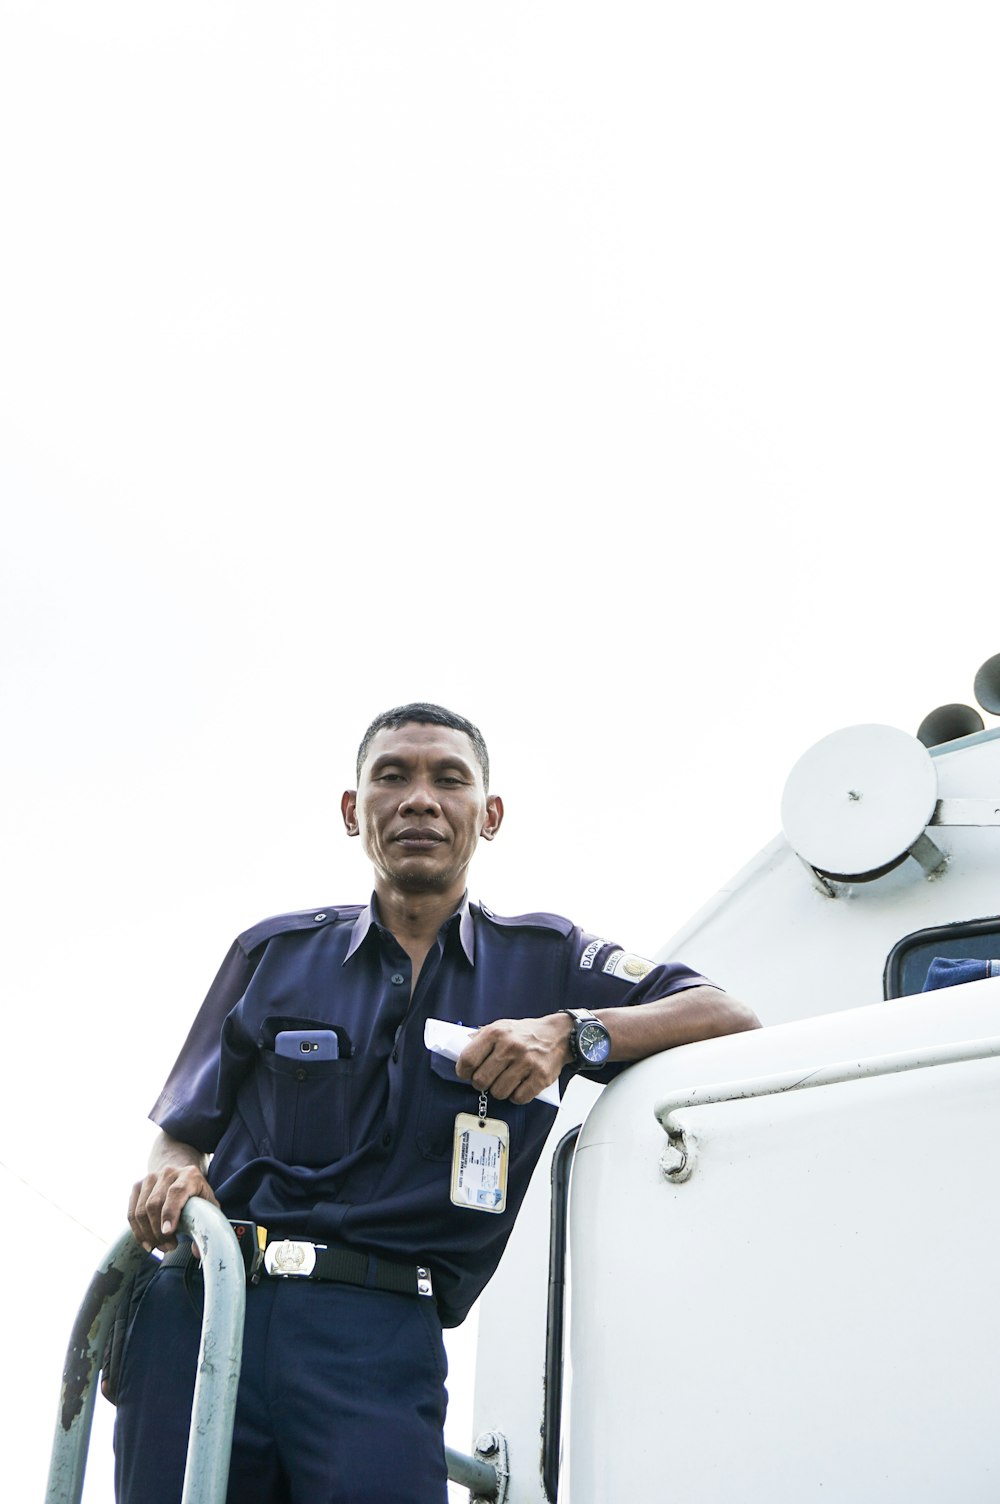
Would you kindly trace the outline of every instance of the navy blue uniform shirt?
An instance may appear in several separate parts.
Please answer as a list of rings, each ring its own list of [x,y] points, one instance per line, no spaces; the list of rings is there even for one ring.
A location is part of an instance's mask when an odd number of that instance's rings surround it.
[[[454,1206],[448,1198],[455,1114],[478,1111],[479,1090],[456,1077],[453,1064],[426,1050],[423,1023],[431,1017],[475,1027],[503,1018],[542,1016],[569,1007],[593,1010],[644,1002],[707,982],[679,963],[654,966],[550,913],[503,918],[466,901],[444,925],[422,966],[411,1001],[411,960],[378,919],[374,898],[370,905],[308,911],[268,919],[238,937],[226,957],[151,1116],[168,1134],[214,1155],[208,1178],[227,1216],[255,1220],[275,1236],[335,1240],[384,1257],[430,1265],[443,1324],[458,1325],[495,1269],[554,1117],[553,1108],[537,1101],[521,1106],[489,1099],[489,1114],[507,1121],[511,1133],[506,1211],[493,1215]],[[275,1034],[283,1029],[320,1027],[338,1030],[341,1059],[307,1062],[274,1053]]]

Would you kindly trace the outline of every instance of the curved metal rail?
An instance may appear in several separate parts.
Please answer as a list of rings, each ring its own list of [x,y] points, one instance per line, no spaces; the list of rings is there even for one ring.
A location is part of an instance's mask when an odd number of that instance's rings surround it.
[[[192,1237],[200,1253],[204,1277],[205,1299],[185,1475],[181,1504],[224,1504],[227,1490],[234,1413],[240,1373],[246,1296],[245,1265],[232,1228],[219,1209],[201,1198],[190,1199],[180,1217],[181,1229]],[[128,1290],[129,1277],[150,1257],[127,1229],[111,1247],[93,1277],[73,1327],[65,1364],[45,1504],[80,1504],[84,1480],[99,1370],[116,1309]],[[502,1501],[506,1494],[506,1445],[500,1434],[487,1433],[473,1457],[446,1448],[449,1478],[470,1488],[477,1499]],[[487,1459],[500,1453],[499,1463]]]
[[[183,1209],[179,1225],[192,1237],[201,1254],[206,1292],[182,1504],[223,1504],[226,1495],[235,1403],[240,1371],[245,1298],[245,1267],[233,1230],[219,1209],[201,1198],[191,1198]],[[67,1350],[45,1504],[79,1504],[83,1488],[98,1373],[115,1311],[127,1289],[129,1276],[149,1257],[127,1229],[109,1250],[91,1282],[76,1319]]]
[[[688,1180],[694,1168],[694,1137],[673,1115],[682,1109],[785,1093],[879,1076],[1000,1056],[1000,1037],[988,1037],[880,1056],[840,1062],[804,1071],[799,1070],[675,1091],[653,1109],[669,1143],[659,1158],[664,1176],[676,1184]]]

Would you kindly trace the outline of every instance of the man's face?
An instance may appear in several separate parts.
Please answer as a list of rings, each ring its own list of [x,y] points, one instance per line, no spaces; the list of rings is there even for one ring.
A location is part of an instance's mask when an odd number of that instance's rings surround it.
[[[384,885],[405,893],[430,892],[460,896],[465,886],[466,872],[480,837],[492,840],[503,816],[500,799],[486,794],[481,768],[466,733],[433,724],[409,723],[396,729],[384,728],[372,739],[361,773],[359,789],[343,794],[342,809],[348,834],[360,835],[365,852],[375,868],[377,887]]]

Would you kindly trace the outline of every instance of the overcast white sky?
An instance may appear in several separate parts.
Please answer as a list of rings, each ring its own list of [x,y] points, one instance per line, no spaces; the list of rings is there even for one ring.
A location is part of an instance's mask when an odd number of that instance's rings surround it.
[[[2,487],[4,1016],[0,1194],[10,1285],[0,1406],[17,1420],[4,1465],[40,1495],[68,1321],[146,1156],[144,1117],[230,938],[268,912],[366,897],[363,855],[341,833],[338,806],[362,728],[383,707],[417,697],[451,704],[484,728],[508,817],[472,888],[501,913],[548,907],[649,954],[776,830],[783,779],[802,750],[840,725],[879,720],[911,731],[935,704],[971,698],[974,669],[1000,646],[995,584],[1000,236],[996,8],[988,4],[487,4],[3,3],[0,7],[0,483]]]

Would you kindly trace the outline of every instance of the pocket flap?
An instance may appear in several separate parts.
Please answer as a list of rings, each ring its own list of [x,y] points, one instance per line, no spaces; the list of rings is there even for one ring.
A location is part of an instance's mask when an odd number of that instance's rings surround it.
[[[435,1075],[442,1079],[471,1090],[475,1090],[471,1083],[458,1077],[456,1073],[456,1063],[445,1056],[433,1051],[429,1051],[431,1069]]]

